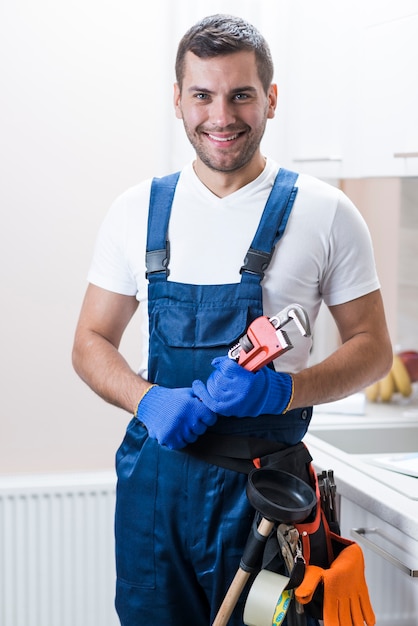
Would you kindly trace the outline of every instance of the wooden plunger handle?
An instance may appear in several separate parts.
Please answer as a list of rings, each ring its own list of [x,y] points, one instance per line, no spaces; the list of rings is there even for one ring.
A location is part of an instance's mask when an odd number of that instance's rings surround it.
[[[246,571],[240,567],[237,571],[218,612],[212,626],[226,626],[228,621],[249,578],[251,573]],[[265,518],[262,518],[257,528],[258,534],[267,538],[270,534],[274,526],[274,522],[270,521]]]

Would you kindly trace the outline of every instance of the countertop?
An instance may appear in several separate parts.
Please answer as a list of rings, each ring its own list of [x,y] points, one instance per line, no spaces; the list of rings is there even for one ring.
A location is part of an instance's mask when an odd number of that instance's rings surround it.
[[[360,455],[346,453],[315,436],[315,430],[330,426],[345,427],[372,426],[376,428],[396,424],[418,425],[418,397],[413,398],[407,402],[403,399],[386,404],[366,402],[363,395],[356,394],[355,402],[348,398],[344,406],[341,402],[315,407],[309,430],[304,440],[313,458],[313,464],[317,471],[333,469],[335,475],[338,493],[356,503],[414,539],[418,538],[418,499],[413,499],[406,495],[409,491],[417,493],[418,478],[407,476],[366,463]]]

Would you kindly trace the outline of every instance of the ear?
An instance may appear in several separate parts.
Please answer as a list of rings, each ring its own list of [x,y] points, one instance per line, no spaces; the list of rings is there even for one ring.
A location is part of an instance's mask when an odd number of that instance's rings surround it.
[[[178,83],[174,83],[174,88],[173,99],[176,117],[179,119],[182,119],[182,113],[180,104],[181,98],[181,92]]]
[[[278,93],[277,84],[271,84],[269,89],[268,96],[269,105],[268,116],[266,116],[270,119],[274,118],[277,105],[278,97]]]

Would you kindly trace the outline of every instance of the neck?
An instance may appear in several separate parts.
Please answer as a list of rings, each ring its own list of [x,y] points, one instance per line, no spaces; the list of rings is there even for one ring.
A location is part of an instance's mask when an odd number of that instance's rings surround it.
[[[253,160],[243,168],[232,172],[225,172],[213,170],[205,165],[198,157],[193,164],[194,170],[200,180],[212,193],[221,198],[231,194],[253,181],[261,174],[265,167],[266,159],[260,154],[257,159]]]

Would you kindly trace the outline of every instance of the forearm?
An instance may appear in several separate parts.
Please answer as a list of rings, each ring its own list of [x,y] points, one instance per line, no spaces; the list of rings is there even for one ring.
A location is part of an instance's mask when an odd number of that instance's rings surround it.
[[[73,365],[76,372],[91,389],[106,401],[133,414],[136,409],[139,400],[149,383],[134,372],[115,346],[105,339],[92,331],[80,331],[76,337],[73,350]]]
[[[384,376],[390,369],[392,362],[392,355],[390,343],[388,338],[382,338],[383,345],[366,334],[356,336],[345,343],[325,360],[294,375],[294,393],[291,408],[297,408],[334,401],[346,397],[363,389],[368,385]]]

